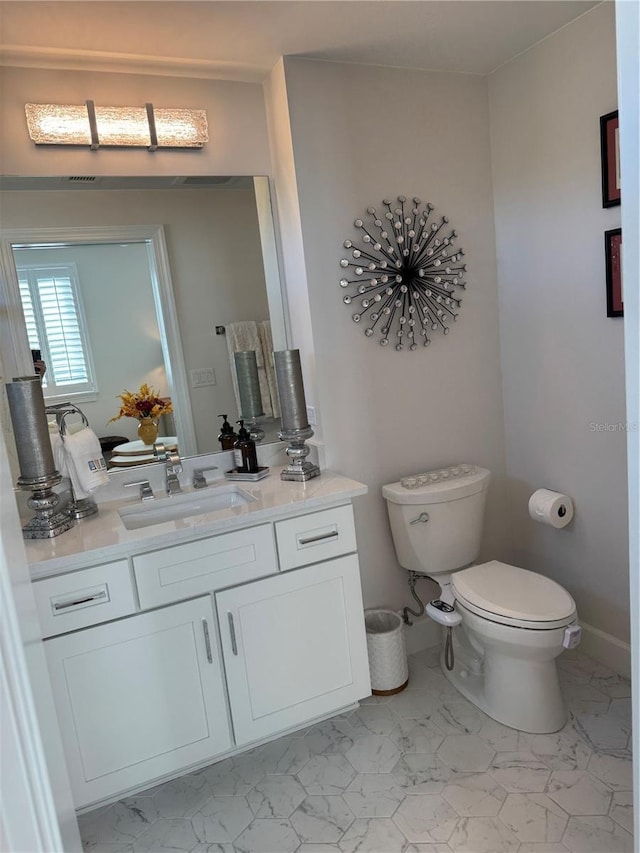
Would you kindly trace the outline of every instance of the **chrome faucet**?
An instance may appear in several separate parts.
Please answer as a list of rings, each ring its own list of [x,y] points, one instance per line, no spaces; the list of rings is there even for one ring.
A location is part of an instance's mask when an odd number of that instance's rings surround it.
[[[155,500],[155,496],[148,480],[142,480],[123,484],[123,488],[135,487],[139,487],[140,491],[139,494],[141,501]]]
[[[183,471],[180,457],[177,452],[168,451],[162,442],[157,442],[154,446],[154,454],[158,460],[166,463],[166,491],[169,496],[183,492],[179,481],[178,474]]]
[[[168,495],[172,495],[183,492],[177,475],[183,471],[180,457],[177,452],[172,452],[167,455],[166,466],[166,486]]]
[[[208,484],[205,476],[205,472],[216,470],[218,470],[218,466],[209,466],[211,467],[199,468],[194,469],[193,474],[193,480],[192,484],[194,489],[199,489],[207,487]]]

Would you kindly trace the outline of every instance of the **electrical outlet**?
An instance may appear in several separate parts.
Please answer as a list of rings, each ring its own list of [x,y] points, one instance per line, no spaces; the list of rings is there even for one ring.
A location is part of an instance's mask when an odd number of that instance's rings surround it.
[[[306,408],[307,417],[309,425],[316,425],[316,418],[315,407],[307,405]]]
[[[215,372],[213,368],[201,368],[199,369],[194,369],[190,371],[191,384],[192,388],[211,386],[216,384]]]

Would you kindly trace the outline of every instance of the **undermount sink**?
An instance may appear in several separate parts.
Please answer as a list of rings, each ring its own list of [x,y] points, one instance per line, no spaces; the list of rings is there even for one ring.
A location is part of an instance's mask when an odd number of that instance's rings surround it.
[[[174,495],[169,497],[121,508],[118,512],[125,527],[129,530],[133,530],[170,521],[218,511],[239,506],[256,501],[256,497],[235,484],[229,484],[200,492],[196,491]]]

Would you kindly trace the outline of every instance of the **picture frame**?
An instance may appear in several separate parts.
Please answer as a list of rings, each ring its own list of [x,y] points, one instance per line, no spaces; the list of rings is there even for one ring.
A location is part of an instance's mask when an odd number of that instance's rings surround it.
[[[607,298],[607,317],[623,317],[623,298],[622,279],[621,258],[622,238],[621,227],[605,231],[606,294]]]
[[[602,204],[604,208],[620,205],[621,200],[619,141],[618,109],[600,117],[601,157],[602,191]]]

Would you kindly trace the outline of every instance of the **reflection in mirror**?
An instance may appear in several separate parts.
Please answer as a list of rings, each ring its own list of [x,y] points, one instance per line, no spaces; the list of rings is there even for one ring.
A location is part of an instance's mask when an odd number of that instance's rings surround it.
[[[2,179],[0,197],[3,214],[3,267],[8,284],[3,298],[9,307],[10,335],[2,346],[4,363],[24,373],[32,372],[29,349],[41,349],[46,364],[45,393],[48,403],[70,398],[83,409],[98,436],[118,434],[131,441],[136,438],[137,422],[127,417],[109,424],[120,408],[117,396],[127,389],[135,392],[144,381],[152,385],[161,397],[171,397],[175,410],[175,425],[170,418],[160,423],[160,433],[169,437],[175,430],[181,455],[219,451],[219,414],[227,414],[233,423],[241,414],[242,377],[236,378],[234,352],[255,351],[263,416],[257,419],[267,442],[278,441],[278,409],[270,352],[287,346],[267,178],[202,178],[103,178],[75,183],[66,178]],[[57,280],[53,292],[65,292],[68,304],[52,313],[47,298]],[[66,227],[77,239],[46,240],[46,231],[53,226],[60,234]],[[91,240],[91,233],[117,228],[118,240]],[[160,230],[167,244],[158,248],[158,241],[139,238],[146,231]],[[136,237],[126,240],[127,229],[132,229]],[[26,238],[30,231],[38,236],[34,241]]]
[[[47,368],[42,383],[46,403],[50,405],[70,398],[82,408],[91,423],[103,430],[117,411],[117,395],[140,379],[154,386],[162,397],[169,394],[147,253],[146,243],[106,244],[23,247],[12,247],[30,348],[40,350]],[[122,423],[127,436],[135,434],[135,426]]]

